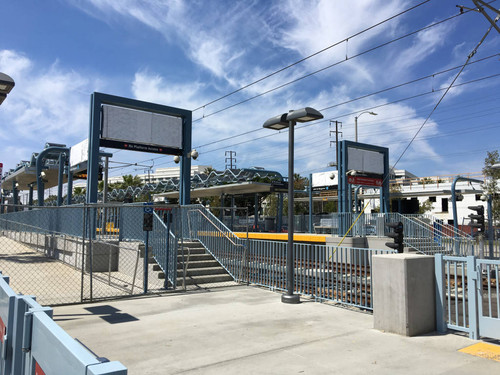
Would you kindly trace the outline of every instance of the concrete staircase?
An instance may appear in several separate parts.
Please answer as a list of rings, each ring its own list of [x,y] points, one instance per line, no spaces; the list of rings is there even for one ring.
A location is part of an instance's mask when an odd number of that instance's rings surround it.
[[[185,282],[185,286],[202,287],[208,287],[221,286],[225,283],[232,283],[234,280],[212,255],[208,253],[204,247],[197,241],[191,242],[184,242],[182,248],[179,246],[177,258],[177,286],[182,288],[184,280],[183,273],[184,268],[186,269]],[[165,279],[165,275],[161,270],[159,265],[155,264],[152,269],[158,272],[158,279]]]

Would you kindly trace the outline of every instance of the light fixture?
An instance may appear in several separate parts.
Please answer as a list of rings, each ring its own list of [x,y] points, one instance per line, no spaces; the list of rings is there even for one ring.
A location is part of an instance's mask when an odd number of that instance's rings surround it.
[[[263,125],[264,128],[267,128],[275,130],[281,130],[286,128],[289,126],[289,122],[286,119],[286,118],[288,114],[286,112],[285,114],[279,115],[271,118],[266,121]]]
[[[297,110],[290,111],[287,115],[286,120],[289,121],[294,121],[303,123],[306,122],[312,121],[323,118],[323,115],[318,111],[314,109],[309,107],[305,107],[305,108]]]
[[[15,85],[15,83],[13,79],[9,76],[5,74],[0,72],[0,93],[7,94],[9,94],[12,89]]]
[[[294,223],[293,211],[294,207],[294,188],[293,184],[294,168],[294,128],[297,122],[307,122],[323,118],[322,114],[313,108],[305,107],[305,108],[288,112],[268,119],[263,125],[264,128],[279,130],[289,128],[288,153],[288,236],[286,256],[286,285],[287,289],[286,294],[282,294],[281,301],[284,303],[295,304],[300,303],[300,298],[298,294],[294,294],[294,258],[293,245]]]
[[[12,89],[15,85],[15,83],[13,79],[9,76],[5,74],[0,72],[0,104],[2,104],[5,99],[7,95]]]
[[[372,111],[365,111],[356,116],[355,117],[355,142],[359,141],[358,140],[358,133],[357,128],[358,122],[358,118],[362,115],[366,113],[367,114],[374,115],[374,116],[378,115],[378,114]]]

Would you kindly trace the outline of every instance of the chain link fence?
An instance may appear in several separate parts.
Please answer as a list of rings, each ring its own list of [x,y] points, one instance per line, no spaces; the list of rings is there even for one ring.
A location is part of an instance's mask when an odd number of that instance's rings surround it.
[[[189,235],[182,235],[183,231],[187,233],[189,229],[178,207],[165,205],[149,206],[154,212],[154,222],[153,231],[143,231],[144,205],[76,205],[64,207],[43,207],[9,206],[6,213],[0,215],[0,271],[11,278],[11,287],[18,293],[37,296],[39,303],[49,305],[77,303],[149,293],[164,292],[170,290],[193,290],[235,285],[233,279],[210,256],[200,244],[189,240]]]

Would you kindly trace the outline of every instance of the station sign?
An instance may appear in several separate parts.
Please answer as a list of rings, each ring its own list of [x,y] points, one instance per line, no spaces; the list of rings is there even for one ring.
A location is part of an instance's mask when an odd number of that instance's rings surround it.
[[[381,187],[383,182],[382,178],[376,178],[360,176],[348,176],[348,183],[350,184],[357,185],[370,186]]]

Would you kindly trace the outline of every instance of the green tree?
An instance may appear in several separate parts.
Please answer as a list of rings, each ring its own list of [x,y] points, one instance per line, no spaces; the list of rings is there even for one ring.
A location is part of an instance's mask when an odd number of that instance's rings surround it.
[[[430,199],[427,199],[427,200],[420,204],[419,205],[419,214],[424,214],[427,212],[431,211],[433,208],[433,202],[430,201]]]
[[[86,194],[86,189],[82,187],[74,187],[73,191],[73,195],[82,195]]]
[[[484,182],[482,186],[484,192],[492,197],[492,210],[493,224],[497,223],[500,219],[500,201],[498,181],[500,178],[500,170],[496,169],[493,169],[493,165],[500,163],[500,156],[498,150],[490,152],[488,151],[485,159],[484,166],[482,171],[485,178]]]

